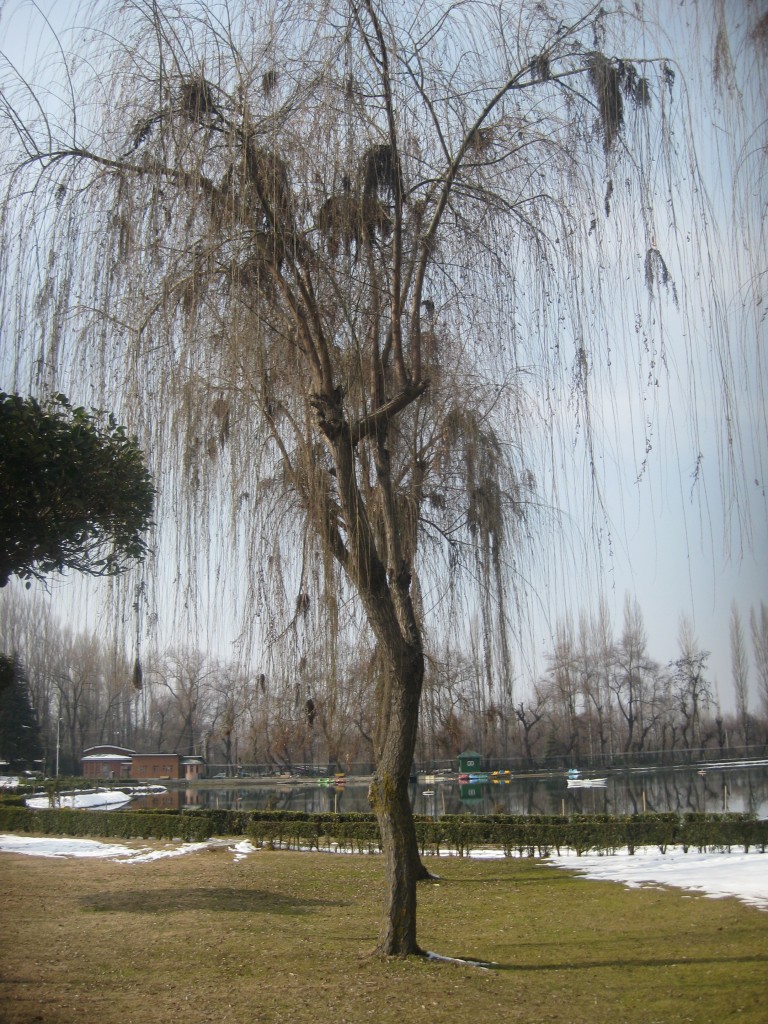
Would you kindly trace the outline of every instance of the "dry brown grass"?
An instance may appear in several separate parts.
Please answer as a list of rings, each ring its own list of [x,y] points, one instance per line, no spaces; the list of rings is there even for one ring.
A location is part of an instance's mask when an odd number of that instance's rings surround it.
[[[426,947],[446,954],[491,959],[500,965],[493,971],[417,961],[382,962],[368,955],[374,944],[381,888],[379,858],[261,851],[238,863],[225,849],[140,864],[2,856],[2,974],[0,1021],[14,1024],[154,1024],[360,1022],[455,1024],[460,1021],[580,1024],[765,1022],[768,915],[731,900],[714,901],[673,891],[627,890],[616,884],[591,882],[533,861],[440,861],[441,881],[420,886],[421,938]]]

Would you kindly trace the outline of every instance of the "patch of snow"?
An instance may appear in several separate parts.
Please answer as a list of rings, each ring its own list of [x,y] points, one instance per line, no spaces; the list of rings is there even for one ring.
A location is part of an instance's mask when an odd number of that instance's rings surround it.
[[[52,858],[78,858],[82,857],[108,859],[121,863],[136,864],[194,853],[207,849],[222,848],[233,853],[236,862],[259,850],[248,841],[233,842],[226,839],[211,839],[201,842],[173,842],[158,850],[147,847],[136,848],[84,839],[52,838],[35,837],[13,834],[0,835],[0,853],[5,852]]]
[[[38,809],[48,809],[54,807],[66,808],[115,809],[131,802],[133,795],[117,790],[112,791],[95,791],[63,794],[53,797],[46,795],[31,796],[25,800],[26,806]]]
[[[0,776],[0,789],[15,788],[20,785],[20,780],[18,776]]]
[[[94,840],[55,838],[43,838],[12,834],[0,835],[0,852],[16,853],[51,858],[85,858],[118,859],[135,856],[140,851],[120,844],[108,844]]]
[[[579,857],[573,852],[564,851],[558,856],[551,856],[546,863],[576,871],[590,879],[620,882],[629,887],[652,886],[672,886],[700,893],[710,898],[736,897],[743,902],[763,910],[768,909],[768,855],[757,853],[722,852],[686,853],[679,848],[669,848],[665,854],[650,849],[637,851],[631,856],[626,849],[610,855],[583,855]]]
[[[258,852],[258,848],[254,846],[251,842],[246,840],[237,843],[230,847],[231,851],[235,854],[235,862],[243,859],[252,853]]]
[[[121,863],[127,863],[136,864],[185,855],[189,853],[194,853],[210,847],[210,842],[199,842],[197,843],[186,843],[178,845],[174,847],[157,850],[134,851],[135,855],[125,859],[121,859]]]

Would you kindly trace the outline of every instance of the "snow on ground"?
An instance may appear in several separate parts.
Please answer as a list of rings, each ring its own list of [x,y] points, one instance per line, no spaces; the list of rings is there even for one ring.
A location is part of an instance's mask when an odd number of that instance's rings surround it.
[[[768,910],[768,855],[755,852],[684,853],[681,848],[669,848],[665,855],[654,849],[640,850],[630,856],[625,850],[609,855],[583,855],[567,852],[549,858],[545,863],[579,872],[589,879],[614,881],[633,887],[644,885],[667,885],[699,893],[712,898],[731,896],[757,908]],[[220,848],[231,852],[237,862],[259,850],[251,842],[216,839],[195,843],[174,842],[158,849],[147,847],[132,847],[83,839],[43,838],[7,834],[0,836],[0,853],[5,852],[55,858],[89,857],[108,858],[120,863],[134,864],[194,853],[203,849]],[[488,859],[504,857],[501,850],[486,849],[469,852],[471,857]]]
[[[54,807],[68,808],[117,809],[130,803],[133,795],[118,790],[108,791],[98,791],[86,793],[62,794],[53,796],[43,795],[28,797],[25,801],[26,806],[39,809],[48,809]]]
[[[121,859],[141,853],[148,853],[148,847],[140,851],[118,844],[108,844],[92,840],[56,838],[42,838],[11,834],[0,835],[0,852],[16,853],[51,858],[96,858]]]
[[[666,885],[694,891],[711,898],[735,897],[746,903],[768,911],[768,855],[757,853],[720,852],[706,853],[683,852],[681,848],[669,848],[665,854],[649,849],[629,855],[626,850],[610,855],[583,855],[579,858],[572,851],[549,859],[557,867],[576,870],[590,879],[622,882],[629,887],[652,885]]]
[[[256,848],[247,843],[233,843],[229,840],[209,840],[205,842],[191,843],[173,842],[160,849],[148,847],[131,847],[119,844],[110,844],[88,839],[46,838],[4,833],[0,838],[0,853],[5,852],[52,858],[94,858],[109,859],[123,863],[142,863],[154,860],[181,856],[217,846],[222,846],[236,853],[236,859],[241,859],[237,854],[238,849],[245,846],[249,847],[248,852],[255,852]]]

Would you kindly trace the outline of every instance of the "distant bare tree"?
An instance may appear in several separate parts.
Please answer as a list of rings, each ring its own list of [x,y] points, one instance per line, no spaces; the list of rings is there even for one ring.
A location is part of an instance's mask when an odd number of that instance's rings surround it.
[[[703,732],[703,712],[709,708],[713,700],[712,686],[706,675],[706,670],[709,653],[701,649],[695,636],[692,625],[686,616],[681,616],[678,642],[680,649],[680,655],[670,666],[673,673],[675,699],[680,718],[680,725],[683,742],[690,758],[697,748],[701,751],[707,739]]]
[[[753,608],[750,613],[750,628],[759,695],[761,702],[764,717],[768,717],[768,605],[761,601],[759,613]]]
[[[625,599],[622,635],[614,649],[614,665],[611,683],[619,712],[624,722],[623,745],[625,752],[642,750],[644,742],[653,721],[653,682],[658,672],[658,666],[650,658],[647,651],[647,638],[641,610],[636,600],[631,600],[628,595]]]
[[[741,619],[738,608],[735,601],[732,606],[729,627],[731,669],[734,692],[736,699],[736,713],[744,744],[748,746],[751,741],[751,735],[749,708],[749,663],[748,652]]]
[[[246,677],[236,666],[216,664],[213,669],[208,689],[210,693],[210,710],[208,718],[207,733],[209,742],[218,743],[219,749],[223,750],[223,758],[228,775],[235,775],[241,756],[240,736],[243,731],[243,723],[250,711],[250,691]],[[216,755],[211,760],[221,760]]]
[[[595,754],[595,737],[600,756],[604,756],[609,752],[611,728],[611,700],[610,677],[613,648],[610,617],[606,606],[602,601],[594,617],[580,616],[577,648],[578,668],[580,676],[580,687],[587,724],[590,754]]]
[[[180,649],[166,653],[164,660],[154,667],[160,685],[172,699],[175,710],[174,730],[169,737],[172,748],[184,755],[203,754],[205,736],[208,732],[211,719],[211,708],[214,698],[214,683],[218,676],[218,667],[202,652],[191,649]]]
[[[532,697],[526,701],[522,701],[514,707],[514,713],[521,729],[523,750],[526,764],[529,768],[534,765],[535,757],[533,743],[533,732],[545,717],[549,700],[536,688]]]
[[[558,747],[555,752],[578,761],[582,754],[580,739],[580,716],[581,706],[579,683],[579,669],[572,620],[566,619],[558,624],[554,637],[553,650],[548,656],[548,670],[543,686],[550,705],[550,721],[552,728],[552,739]]]

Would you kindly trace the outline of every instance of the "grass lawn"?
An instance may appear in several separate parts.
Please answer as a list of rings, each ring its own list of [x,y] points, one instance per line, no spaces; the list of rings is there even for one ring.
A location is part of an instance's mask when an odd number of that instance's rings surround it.
[[[588,881],[535,861],[475,861],[451,859],[430,862],[443,878],[420,885],[420,939],[425,948],[445,954],[497,961],[493,970],[411,960],[386,962],[371,957],[381,898],[380,858],[260,851],[237,863],[225,849],[144,863],[122,864],[99,860],[56,860],[4,854],[0,860],[0,1020],[5,1024],[252,1024],[361,1024],[366,1021],[400,1024],[491,1024],[554,1022],[565,1024],[672,1024],[676,1022],[764,1024],[768,1017],[768,915],[731,899],[713,900],[672,890],[628,890],[619,884]]]

